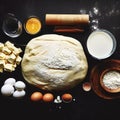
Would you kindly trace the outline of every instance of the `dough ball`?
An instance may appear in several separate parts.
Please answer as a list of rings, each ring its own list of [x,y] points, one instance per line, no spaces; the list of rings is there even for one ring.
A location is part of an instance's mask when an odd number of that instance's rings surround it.
[[[64,90],[72,88],[80,83],[86,76],[88,68],[88,65],[86,57],[82,46],[80,42],[74,38],[61,35],[53,34],[45,34],[47,35],[42,35],[31,40],[29,42],[26,46],[24,55],[21,63],[22,73],[25,80],[29,83],[41,89],[46,90]]]

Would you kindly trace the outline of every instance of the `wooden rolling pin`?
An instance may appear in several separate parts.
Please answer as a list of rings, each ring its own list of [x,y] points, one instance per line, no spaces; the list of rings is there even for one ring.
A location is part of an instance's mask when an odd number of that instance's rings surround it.
[[[80,24],[78,25],[83,24],[88,24],[89,22],[89,15],[87,14],[46,14],[45,19],[46,25],[77,25]]]

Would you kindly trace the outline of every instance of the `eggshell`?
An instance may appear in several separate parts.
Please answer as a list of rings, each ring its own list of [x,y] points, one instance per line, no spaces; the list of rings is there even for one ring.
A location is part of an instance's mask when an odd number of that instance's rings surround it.
[[[45,93],[43,96],[43,101],[46,102],[52,102],[54,98],[54,97],[52,93]]]
[[[84,82],[82,86],[84,91],[90,91],[91,89],[91,84],[89,82],[85,82],[85,84]]]
[[[1,87],[1,92],[4,96],[8,96],[12,95],[14,91],[14,87],[13,86],[9,84],[6,84]]]
[[[42,100],[43,96],[44,95],[40,92],[36,91],[37,92],[33,92],[30,97],[31,101],[38,101]]]
[[[16,86],[14,87],[18,90],[22,90],[25,89],[26,86],[24,82],[22,81],[17,81],[14,86]]]
[[[62,95],[62,98],[63,102],[64,102],[68,103],[72,101],[72,97],[73,98],[71,94],[67,93],[66,93]]]

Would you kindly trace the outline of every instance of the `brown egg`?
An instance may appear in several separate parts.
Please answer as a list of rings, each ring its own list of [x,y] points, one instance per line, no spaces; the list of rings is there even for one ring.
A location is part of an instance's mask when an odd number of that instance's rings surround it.
[[[66,93],[62,95],[62,98],[63,102],[64,102],[68,103],[72,101],[72,97],[73,98],[71,94],[67,93]]]
[[[91,90],[91,86],[90,82],[85,82],[85,84],[84,82],[82,86],[84,91],[90,91]]]
[[[43,96],[43,101],[46,102],[52,102],[54,98],[54,97],[52,93],[45,93]]]
[[[30,98],[32,101],[38,101],[42,100],[43,96],[44,95],[40,92],[33,92]]]

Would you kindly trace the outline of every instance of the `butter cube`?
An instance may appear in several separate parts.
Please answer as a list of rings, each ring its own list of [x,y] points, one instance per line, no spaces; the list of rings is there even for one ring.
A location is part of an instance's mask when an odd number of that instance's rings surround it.
[[[15,47],[13,52],[16,56],[20,54],[22,51],[22,49],[21,48],[17,48]]]
[[[7,59],[8,62],[10,63],[14,63],[16,58],[16,57],[13,53],[9,55]]]
[[[5,64],[5,60],[0,60],[0,68],[2,68],[3,69]]]
[[[4,53],[0,52],[0,59],[5,59],[6,55]]]
[[[3,68],[0,68],[0,73],[3,73]]]
[[[14,49],[14,44],[9,41],[8,40],[5,44],[5,45],[9,50],[13,51]]]
[[[8,63],[4,65],[4,70],[10,72],[14,71],[15,69],[13,65],[9,63]]]
[[[1,52],[4,46],[4,44],[2,43],[0,43],[0,50]]]
[[[22,59],[20,56],[17,56],[16,60],[16,64],[19,65]]]
[[[17,66],[16,62],[15,64],[14,62],[13,67],[16,68]]]
[[[11,53],[11,50],[7,47],[5,46],[2,51],[3,53],[7,54],[7,55]]]

